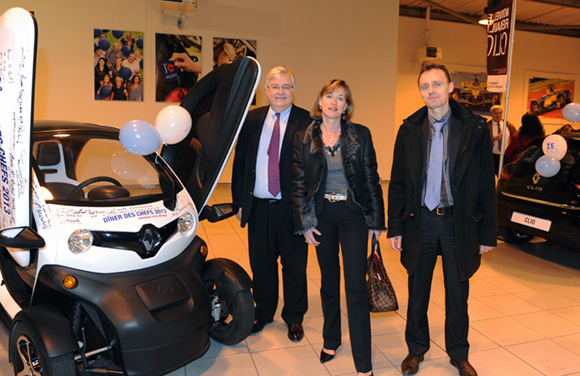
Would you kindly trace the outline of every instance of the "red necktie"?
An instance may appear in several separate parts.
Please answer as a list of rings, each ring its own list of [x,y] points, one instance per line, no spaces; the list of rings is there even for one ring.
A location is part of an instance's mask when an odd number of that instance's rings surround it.
[[[267,154],[269,158],[268,161],[268,190],[275,198],[280,192],[279,153],[280,135],[280,114],[276,112],[276,118]]]

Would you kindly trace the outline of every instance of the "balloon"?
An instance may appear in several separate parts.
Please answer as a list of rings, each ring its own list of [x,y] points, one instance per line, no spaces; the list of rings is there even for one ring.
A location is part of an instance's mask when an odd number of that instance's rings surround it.
[[[112,33],[115,38],[119,39],[123,36],[124,32],[120,30],[113,30],[113,32]]]
[[[188,111],[183,107],[175,105],[171,105],[162,109],[158,114],[155,121],[155,127],[159,133],[161,138],[165,144],[170,145],[178,143],[184,139],[190,132],[192,125],[192,120]]]
[[[143,69],[143,60],[142,58],[139,62],[140,68]]]
[[[564,118],[570,122],[579,122],[580,120],[580,104],[576,103],[568,103],[564,108],[562,112]]]
[[[560,169],[560,161],[554,157],[547,155],[539,157],[535,164],[536,171],[542,176],[548,178],[552,177],[558,173]]]
[[[144,39],[140,38],[136,40],[136,45],[139,49],[143,49],[143,40]]]
[[[121,48],[121,51],[125,57],[129,57],[129,56],[131,52],[131,48],[129,46],[125,45],[124,44]]]
[[[150,188],[148,189],[155,188],[159,183],[159,178],[157,173],[152,169],[148,169],[145,175],[142,176],[137,179],[137,182],[144,188]]]
[[[121,143],[126,150],[134,154],[141,155],[147,155],[153,153],[160,147],[161,139],[155,128],[147,122],[142,120],[131,120],[124,125],[121,129],[119,136]]]
[[[119,70],[119,74],[126,82],[132,76],[132,72],[130,68],[126,67],[124,67]]]
[[[549,155],[559,160],[560,160],[566,155],[567,147],[567,142],[562,136],[557,134],[553,134],[546,137],[543,142],[542,149],[545,155]]]
[[[112,91],[110,87],[108,86],[102,86],[99,92],[102,97],[106,97],[105,98],[110,96]]]
[[[98,45],[101,50],[106,51],[110,48],[110,44],[109,40],[105,39],[101,39],[98,41]]]
[[[94,29],[94,38],[98,38],[103,31],[101,30],[103,29]]]
[[[111,169],[120,177],[129,180],[138,180],[145,176],[149,172],[150,166],[146,160],[141,156],[133,154],[125,150],[123,150],[114,154],[111,159]]]

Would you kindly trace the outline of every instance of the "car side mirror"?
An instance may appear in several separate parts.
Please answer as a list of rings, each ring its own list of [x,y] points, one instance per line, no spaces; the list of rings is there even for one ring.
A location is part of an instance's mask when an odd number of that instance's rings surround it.
[[[45,247],[45,241],[36,231],[29,227],[17,227],[15,228],[10,228],[0,231],[0,246],[7,248],[34,249]]]
[[[207,219],[211,223],[217,222],[228,218],[234,215],[238,212],[239,206],[233,203],[223,203],[210,206],[206,205],[201,212],[199,216],[200,221]]]

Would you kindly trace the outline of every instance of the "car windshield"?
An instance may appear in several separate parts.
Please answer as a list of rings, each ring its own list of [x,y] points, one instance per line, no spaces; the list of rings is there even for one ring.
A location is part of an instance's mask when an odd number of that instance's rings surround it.
[[[177,189],[182,188],[161,158],[155,154],[148,156],[139,156],[126,151],[117,138],[94,137],[85,133],[68,132],[35,139],[33,150],[35,172],[42,187],[47,189],[42,191],[45,200],[64,204],[81,205],[108,205],[135,204],[174,197]]]

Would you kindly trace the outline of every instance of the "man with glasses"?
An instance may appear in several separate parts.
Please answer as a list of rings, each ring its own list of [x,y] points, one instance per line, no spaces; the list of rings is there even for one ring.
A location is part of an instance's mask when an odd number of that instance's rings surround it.
[[[294,75],[288,67],[278,65],[267,74],[265,85],[269,105],[252,110],[248,114],[236,146],[232,177],[232,199],[240,208],[237,216],[243,228],[248,223],[248,246],[254,285],[253,290],[256,315],[252,333],[257,333],[273,320],[277,308],[279,287],[278,276],[278,257],[282,265],[283,295],[284,305],[281,315],[288,327],[288,338],[296,343],[304,337],[302,322],[308,306],[307,299],[306,271],[308,246],[302,236],[295,236],[290,199],[294,145],[294,137],[297,132],[308,127],[311,121],[308,111],[293,105],[295,85]]]

